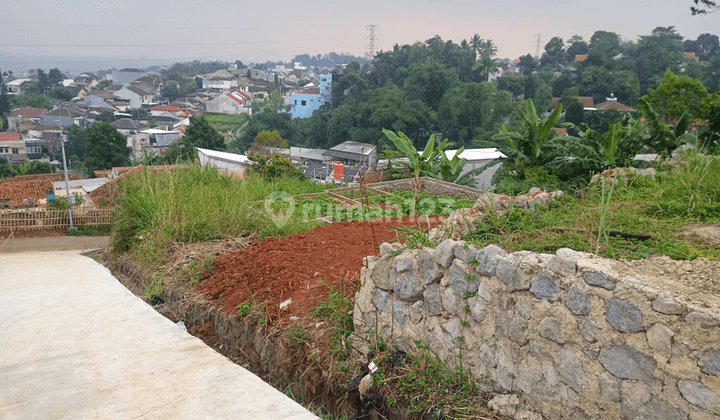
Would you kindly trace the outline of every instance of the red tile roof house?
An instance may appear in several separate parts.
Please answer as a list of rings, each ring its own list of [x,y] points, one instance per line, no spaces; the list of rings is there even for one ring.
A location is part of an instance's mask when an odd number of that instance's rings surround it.
[[[28,204],[27,200],[31,200],[35,201],[35,205],[42,207],[46,207],[46,202],[37,203],[47,197],[48,192],[53,191],[53,183],[49,180],[32,180],[30,181],[24,181],[6,182],[0,183],[0,202],[5,202],[9,200],[10,209],[32,206]]]
[[[40,116],[44,114],[46,110],[44,109],[29,107],[27,106],[22,108],[14,110],[14,111],[7,115],[8,123],[8,131],[18,132],[22,131],[22,123],[25,122],[40,123]]]
[[[206,103],[206,112],[213,113],[219,113],[236,115],[243,113],[249,113],[249,108],[247,105],[249,95],[239,90],[228,93],[222,93]]]

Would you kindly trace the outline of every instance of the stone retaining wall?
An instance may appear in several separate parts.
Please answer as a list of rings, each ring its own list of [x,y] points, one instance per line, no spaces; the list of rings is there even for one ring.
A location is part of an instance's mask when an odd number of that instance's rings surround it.
[[[381,257],[366,257],[354,311],[355,332],[371,342],[379,337],[412,353],[416,342],[426,343],[443,358],[461,360],[485,389],[512,396],[497,397],[492,403],[499,412],[521,418],[610,419],[720,419],[720,318],[716,296],[709,294],[707,308],[619,273],[617,262],[562,248],[553,255],[522,251],[509,254],[493,245],[479,250],[448,238],[434,249],[406,250],[398,254],[388,243],[382,246]]]

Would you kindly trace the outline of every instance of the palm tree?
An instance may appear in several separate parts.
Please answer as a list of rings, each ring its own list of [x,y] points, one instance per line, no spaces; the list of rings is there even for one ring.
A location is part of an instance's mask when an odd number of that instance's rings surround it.
[[[488,54],[483,54],[478,62],[476,63],[475,68],[481,68],[481,74],[485,76],[485,80],[489,80],[489,75],[498,71],[499,67],[497,61]]]
[[[486,40],[481,44],[482,56],[488,55],[490,58],[494,58],[497,54],[497,48],[494,44],[492,40],[488,39],[489,40]]]
[[[476,55],[476,59],[480,56],[480,52],[484,43],[484,41],[480,36],[479,34],[475,33],[471,38],[469,44],[472,49],[475,53]]]

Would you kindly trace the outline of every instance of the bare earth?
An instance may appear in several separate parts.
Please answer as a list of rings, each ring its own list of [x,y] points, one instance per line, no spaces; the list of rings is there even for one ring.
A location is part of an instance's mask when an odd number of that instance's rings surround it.
[[[97,237],[89,236],[52,236],[48,237],[40,237],[18,238],[13,237],[7,238],[0,238],[0,253],[11,253],[31,251],[72,250],[76,250],[87,251],[92,249],[103,248],[107,246],[109,242],[109,236],[103,236]]]

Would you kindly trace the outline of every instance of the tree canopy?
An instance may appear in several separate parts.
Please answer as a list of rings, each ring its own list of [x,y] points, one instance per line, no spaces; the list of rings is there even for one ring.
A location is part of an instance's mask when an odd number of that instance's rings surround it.
[[[87,132],[82,138],[84,142],[84,165],[88,172],[101,169],[109,169],[115,166],[125,166],[128,162],[130,155],[130,150],[127,146],[126,138],[123,134],[119,133],[115,127],[106,122],[95,122],[87,128]]]

